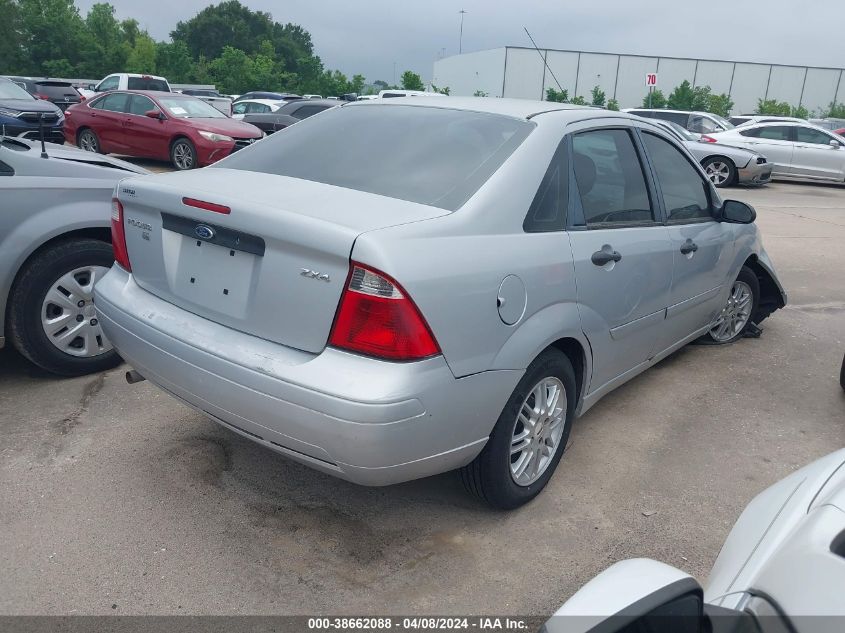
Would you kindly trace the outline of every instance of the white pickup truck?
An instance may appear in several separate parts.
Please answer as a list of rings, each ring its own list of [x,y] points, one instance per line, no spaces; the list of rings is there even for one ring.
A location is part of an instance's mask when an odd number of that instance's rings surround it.
[[[98,93],[116,90],[149,90],[156,91],[171,92],[170,86],[166,78],[162,77],[143,74],[127,73],[115,73],[109,75],[96,84],[89,85],[87,89],[83,88],[78,90],[86,99],[94,96]]]

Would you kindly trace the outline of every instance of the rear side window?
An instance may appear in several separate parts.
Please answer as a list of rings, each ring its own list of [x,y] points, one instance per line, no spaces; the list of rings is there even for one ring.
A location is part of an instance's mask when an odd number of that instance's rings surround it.
[[[108,95],[107,95],[98,103],[99,109],[117,112],[126,112],[128,99],[129,95],[125,93],[113,93]]]
[[[14,169],[10,166],[4,162],[0,161],[0,177],[5,176],[10,176],[14,175]]]
[[[238,152],[216,164],[224,168],[268,173],[308,180],[452,210],[464,204],[506,160],[534,127],[534,123],[506,116],[432,107],[378,104],[366,104],[332,108],[322,116],[305,120],[286,129],[285,133],[273,135],[245,151]]]
[[[739,133],[744,136],[756,138],[760,138],[772,140],[789,141],[791,140],[790,133],[790,128],[786,126],[768,126],[764,127],[759,127],[746,130],[739,130]]]
[[[629,132],[621,129],[604,129],[579,133],[573,137],[573,166],[582,207],[588,228],[602,228],[611,227],[615,224],[627,224],[655,221],[642,166]]]
[[[532,203],[523,224],[524,232],[546,232],[563,230],[566,225],[566,211],[568,204],[568,157],[565,142],[560,144]]]
[[[326,109],[329,106],[323,106],[309,105],[307,106],[303,106],[294,111],[291,115],[292,116],[298,119],[303,119],[311,116]]]
[[[693,132],[707,134],[722,130],[721,127],[717,125],[715,121],[707,117],[699,115],[692,115],[689,119],[689,130]]]
[[[169,86],[166,81],[157,79],[140,77],[129,77],[127,86],[129,90],[139,90],[158,91],[169,92]]]
[[[652,134],[644,133],[643,137],[645,146],[650,158],[659,182],[664,204],[669,222],[679,222],[712,219],[707,191],[707,186],[698,171],[678,149],[668,142]]]

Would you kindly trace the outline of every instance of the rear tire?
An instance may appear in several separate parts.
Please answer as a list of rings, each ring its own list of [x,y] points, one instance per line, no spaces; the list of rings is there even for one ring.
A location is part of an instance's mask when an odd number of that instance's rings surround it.
[[[460,470],[460,476],[465,489],[492,507],[505,510],[517,508],[537,496],[550,480],[564,452],[574,416],[577,394],[574,370],[566,355],[555,349],[548,349],[531,363],[506,404],[484,448],[474,461]],[[531,426],[527,419],[526,411],[537,413],[536,387],[548,398],[553,391],[546,386],[562,386],[560,398],[550,411],[551,419],[545,421],[542,414],[538,416],[538,424]],[[530,456],[533,447],[540,467],[538,473],[518,473],[526,459],[531,468]],[[557,408],[561,410],[557,417],[552,412]],[[544,429],[552,431],[544,436]]]
[[[170,154],[171,162],[176,169],[181,171],[193,169],[197,167],[197,154],[195,146],[188,138],[180,137],[174,141],[171,147]]]
[[[18,274],[9,297],[8,323],[11,342],[22,355],[46,371],[65,376],[76,376],[108,370],[122,361],[98,327],[98,318],[88,297],[96,279],[93,272],[101,273],[111,267],[114,257],[110,243],[85,238],[65,241],[47,247],[30,260]],[[78,270],[76,280],[67,276]],[[53,336],[52,341],[48,336],[48,330]]]
[[[728,159],[721,157],[716,156],[708,158],[701,163],[708,178],[715,187],[720,188],[728,187],[734,185],[737,180],[737,170],[733,162]]]
[[[95,132],[89,128],[84,128],[77,134],[77,146],[83,150],[102,154],[99,140]]]

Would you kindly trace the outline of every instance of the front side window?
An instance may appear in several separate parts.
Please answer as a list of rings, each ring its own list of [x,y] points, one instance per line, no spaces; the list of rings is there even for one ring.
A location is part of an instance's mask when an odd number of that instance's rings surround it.
[[[652,134],[646,133],[642,137],[658,179],[669,222],[680,222],[705,219],[712,219],[706,183],[697,170],[680,151],[670,143]]]
[[[248,104],[242,102],[234,105],[232,109],[233,114],[244,114],[246,113],[246,109]]]
[[[621,129],[605,129],[580,133],[573,136],[573,164],[576,181],[587,227],[593,228],[654,221],[654,216],[641,163],[629,132]]]
[[[286,129],[284,134],[274,134],[246,151],[236,152],[214,166],[273,174],[317,182],[433,206],[453,211],[463,205],[507,159],[535,127],[534,123],[506,116],[436,107],[410,106],[395,104],[354,105],[332,108],[319,117],[306,119]],[[366,154],[366,160],[349,160],[350,152]]]
[[[321,106],[309,105],[307,106],[303,106],[294,111],[291,115],[292,116],[298,119],[303,119],[311,116],[326,109],[329,106]]]
[[[105,96],[101,102],[100,109],[115,112],[127,112],[127,103],[129,95],[125,93],[114,93]]]
[[[102,81],[96,89],[97,91],[102,92],[114,90],[119,87],[119,77],[113,76],[114,77],[109,77]]]
[[[132,114],[144,116],[147,111],[157,109],[152,100],[142,95],[131,95],[128,112]]]
[[[802,143],[824,145],[829,145],[830,141],[835,139],[822,131],[807,127],[798,126],[795,127],[796,139],[797,142]]]

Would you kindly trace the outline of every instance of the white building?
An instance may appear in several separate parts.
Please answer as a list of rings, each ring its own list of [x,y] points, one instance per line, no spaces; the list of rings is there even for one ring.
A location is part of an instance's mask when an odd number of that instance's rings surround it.
[[[658,73],[658,87],[667,97],[674,88],[685,80],[696,86],[710,86],[713,92],[729,94],[734,102],[734,113],[753,112],[760,98],[784,101],[794,106],[803,105],[811,112],[828,106],[832,101],[845,102],[845,83],[842,69],[668,57],[656,57],[545,49],[517,47],[502,47],[443,58],[435,62],[432,83],[440,87],[449,87],[452,95],[469,96],[481,91],[489,96],[544,99],[547,87],[559,88],[552,74],[571,97],[581,95],[589,101],[591,89],[597,85],[606,93],[607,99],[616,98],[621,108],[641,106],[646,93],[645,74]]]

